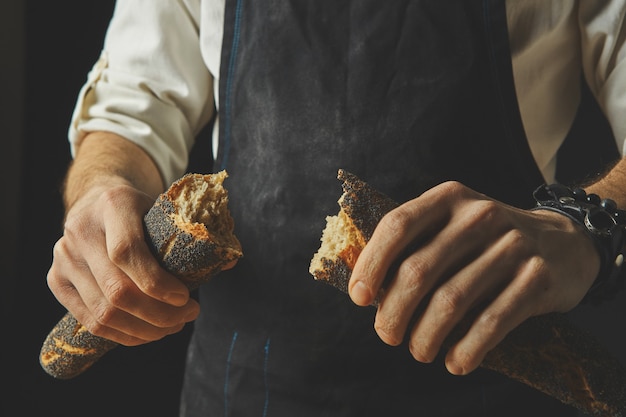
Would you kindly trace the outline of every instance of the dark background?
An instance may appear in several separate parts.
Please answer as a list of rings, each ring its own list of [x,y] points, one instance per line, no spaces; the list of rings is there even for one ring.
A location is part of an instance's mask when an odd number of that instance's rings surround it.
[[[2,128],[0,218],[2,246],[0,252],[0,299],[3,317],[0,323],[1,375],[6,388],[0,395],[1,416],[93,416],[176,416],[185,346],[189,336],[189,328],[179,334],[142,347],[114,349],[83,375],[68,381],[55,380],[41,370],[38,360],[40,346],[48,332],[64,312],[47,288],[45,277],[51,262],[52,248],[62,232],[62,209],[60,190],[63,176],[70,160],[67,138],[68,125],[77,94],[100,51],[107,24],[114,6],[114,0],[101,0],[93,2],[63,0],[55,2],[24,0],[1,0],[0,5],[0,86],[0,124]],[[626,364],[626,325],[626,296],[622,293],[617,299],[598,308],[590,307],[579,308],[572,315],[577,322],[596,336]],[[203,148],[201,155],[208,155],[208,150]]]
[[[1,0],[0,5],[1,106],[2,146],[0,163],[3,185],[0,200],[2,225],[1,276],[0,295],[3,318],[0,323],[1,369],[0,375],[4,383],[0,401],[0,416],[45,416],[49,417],[90,416],[175,416],[178,412],[178,392],[180,388],[185,346],[189,336],[189,327],[181,333],[148,345],[134,348],[119,347],[110,352],[89,370],[73,380],[61,381],[48,376],[39,366],[38,357],[40,346],[50,329],[65,312],[47,288],[46,275],[51,262],[53,245],[61,235],[63,214],[60,193],[63,175],[70,161],[67,133],[70,118],[79,89],[86,80],[86,75],[99,56],[106,27],[114,6],[114,0],[82,1],[77,0],[45,1],[21,0]]]

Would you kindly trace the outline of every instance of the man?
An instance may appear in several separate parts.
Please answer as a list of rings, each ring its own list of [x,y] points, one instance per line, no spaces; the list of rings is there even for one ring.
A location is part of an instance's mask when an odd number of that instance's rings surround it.
[[[560,165],[574,162],[556,158],[578,112],[583,74],[612,128],[610,147],[615,156],[613,169],[586,187],[588,192],[613,199],[619,207],[626,207],[626,162],[617,158],[625,139],[621,23],[626,10],[621,0],[601,5],[563,1],[369,2],[300,2],[190,1],[118,1],[102,56],[81,93],[70,132],[75,158],[66,182],[67,219],[64,236],[57,243],[48,281],[55,296],[93,333],[130,346],[158,340],[194,321],[180,415],[512,415],[536,414],[575,415],[574,411],[527,387],[477,368],[485,354],[528,316],[573,309],[584,298],[606,263],[581,224],[551,210],[530,211],[533,190],[544,182],[554,182]],[[200,290],[198,304],[181,283],[161,269],[144,243],[141,219],[159,192],[183,173],[194,137],[218,109],[220,116],[215,128],[214,169],[227,169],[231,208],[246,257]],[[351,301],[333,289],[314,282],[306,270],[317,247],[325,216],[336,211],[338,167],[351,171],[403,204],[384,218],[357,262],[349,285]],[[468,314],[474,323],[451,349],[442,352],[442,339]],[[602,137],[585,137],[585,161],[605,154]],[[368,307],[390,270],[394,271],[378,310]],[[597,168],[575,171],[579,178],[597,175]]]

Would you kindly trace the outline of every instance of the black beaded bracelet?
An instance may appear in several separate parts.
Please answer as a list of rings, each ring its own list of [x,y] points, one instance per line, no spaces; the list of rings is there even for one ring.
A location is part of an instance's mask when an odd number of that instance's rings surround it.
[[[532,210],[550,210],[566,216],[581,226],[593,240],[599,252],[601,259],[601,267],[597,278],[582,302],[599,302],[612,298],[618,291],[622,289],[626,278],[626,268],[624,260],[625,253],[626,221],[626,211],[618,209],[615,202],[610,199],[602,199],[595,194],[588,194],[581,188],[571,189],[560,184],[553,184],[549,185],[543,185],[536,189],[533,195],[537,204]]]

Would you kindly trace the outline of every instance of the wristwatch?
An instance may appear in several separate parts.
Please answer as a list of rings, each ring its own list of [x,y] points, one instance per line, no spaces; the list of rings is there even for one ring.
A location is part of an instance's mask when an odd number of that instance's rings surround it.
[[[537,205],[531,210],[550,210],[566,216],[581,226],[592,239],[601,257],[601,266],[599,274],[583,301],[599,302],[613,297],[618,290],[622,289],[626,278],[626,268],[624,260],[625,253],[626,221],[626,211],[618,209],[615,201],[608,199],[601,199],[597,194],[587,194],[585,190],[581,188],[572,189],[560,184],[543,184],[532,193]]]

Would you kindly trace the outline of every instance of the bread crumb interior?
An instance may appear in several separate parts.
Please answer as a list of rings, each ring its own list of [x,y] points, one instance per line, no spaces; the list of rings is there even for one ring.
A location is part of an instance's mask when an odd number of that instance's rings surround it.
[[[176,222],[178,226],[192,233],[196,236],[209,235],[216,240],[224,240],[228,241],[232,239],[233,223],[228,207],[228,192],[222,185],[227,175],[225,170],[215,174],[207,175],[195,174],[181,182],[181,186],[172,191],[171,199],[177,207]]]
[[[336,216],[330,216],[326,217],[326,226],[322,233],[320,249],[314,255],[311,261],[309,272],[314,276],[316,271],[324,269],[323,259],[336,260],[344,251],[348,247],[357,245],[360,240],[359,234],[356,228],[344,211],[340,210]]]

